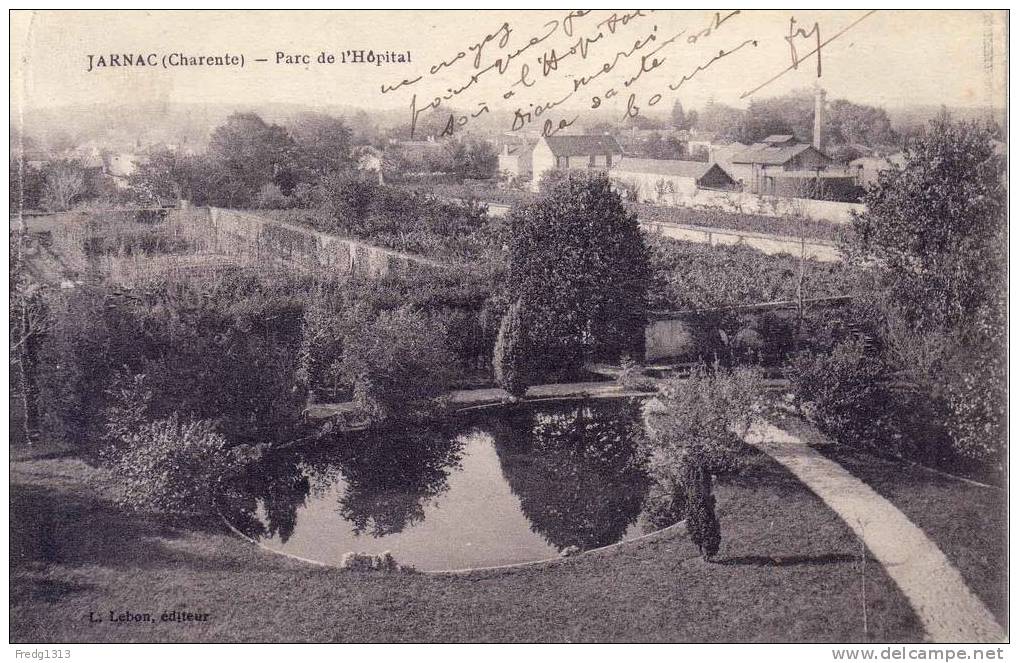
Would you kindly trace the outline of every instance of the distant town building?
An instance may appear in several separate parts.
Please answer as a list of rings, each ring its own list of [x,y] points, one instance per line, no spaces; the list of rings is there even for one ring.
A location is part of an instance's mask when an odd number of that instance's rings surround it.
[[[708,146],[707,151],[707,161],[718,164],[727,172],[731,174],[732,170],[731,167],[732,157],[749,146],[740,142],[731,142],[729,143],[714,143]]]
[[[818,177],[832,162],[831,158],[810,144],[797,142],[793,135],[772,135],[760,142],[736,151],[727,157],[728,174],[743,185],[744,190],[761,195],[790,195],[779,193],[779,188],[787,192],[790,184],[804,177]]]
[[[598,169],[607,170],[621,157],[623,152],[616,139],[611,136],[577,135],[557,135],[544,137],[539,140],[532,151],[531,161],[532,169],[532,189],[537,190],[541,177],[546,171],[555,170]]]
[[[849,163],[849,171],[854,174],[857,186],[866,187],[876,184],[882,171],[889,170],[897,166],[901,168],[905,163],[905,156],[900,152],[892,155],[882,157],[870,156],[858,158]]]
[[[501,174],[519,179],[526,179],[532,176],[532,160],[533,146],[525,143],[513,145],[508,143],[503,145],[502,151],[498,154],[498,170]]]
[[[709,160],[713,160],[709,155],[712,147],[717,146],[720,142],[717,132],[693,130],[688,132],[686,137],[687,153],[693,156],[698,156],[702,157],[707,156]]]
[[[638,191],[639,200],[657,202],[665,199],[671,195],[690,197],[696,194],[698,189],[705,189],[729,191],[738,189],[738,184],[717,164],[694,161],[624,158],[610,169],[611,176],[635,187]]]

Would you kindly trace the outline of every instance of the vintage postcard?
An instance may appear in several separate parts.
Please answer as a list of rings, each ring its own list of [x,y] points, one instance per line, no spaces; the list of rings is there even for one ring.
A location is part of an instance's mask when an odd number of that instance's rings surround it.
[[[1004,659],[1009,637],[1007,383],[1008,12],[1004,10],[331,10],[21,10],[10,12],[9,307],[10,643],[15,658],[76,658],[75,643],[786,643],[781,660]]]

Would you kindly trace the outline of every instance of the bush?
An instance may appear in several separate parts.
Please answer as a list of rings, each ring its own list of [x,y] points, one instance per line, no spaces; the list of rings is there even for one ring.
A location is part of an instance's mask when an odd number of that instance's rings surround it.
[[[528,363],[527,331],[523,326],[521,311],[522,303],[519,299],[510,308],[502,320],[494,350],[493,365],[496,384],[515,397],[523,397],[530,383],[530,374]]]
[[[445,200],[429,194],[385,185],[363,175],[337,173],[324,180],[321,186],[325,214],[313,219],[315,228],[324,232],[364,239],[374,244],[400,251],[430,256],[447,261],[477,260],[480,256],[493,262],[501,260],[501,239],[496,231],[500,224],[489,220],[486,205],[471,200],[461,201]]]
[[[120,376],[145,374],[145,389],[150,390],[149,419],[165,419],[175,412],[197,419],[217,419],[222,433],[232,439],[288,438],[295,426],[306,397],[297,376],[303,306],[293,298],[294,284],[238,273],[215,283],[201,285],[174,281],[155,283],[143,292],[98,286],[70,290],[54,308],[54,329],[45,346],[44,395],[48,412],[53,413],[50,429],[87,452],[105,435],[111,407],[120,403],[112,392],[120,389]]]
[[[586,360],[618,360],[622,355],[644,356],[649,265],[647,251],[636,217],[626,211],[604,174],[569,173],[534,204],[514,210],[511,218],[510,269],[509,288],[528,303],[523,315],[531,343],[533,363],[547,374],[576,372]]]
[[[641,391],[655,391],[657,385],[655,381],[645,375],[643,366],[635,361],[630,356],[624,356],[620,363],[621,370],[617,380],[624,388]]]
[[[226,439],[216,431],[213,422],[180,417],[176,413],[167,418],[143,424],[132,431],[125,431],[112,448],[107,451],[105,458],[117,479],[120,489],[117,500],[121,505],[134,509],[180,514],[203,514],[213,511],[217,488],[222,478],[234,469],[234,453],[228,449]]]
[[[744,368],[726,372],[716,366],[712,371],[700,366],[687,379],[675,378],[667,382],[644,412],[649,435],[646,440],[649,472],[655,484],[652,493],[655,503],[651,510],[659,518],[663,513],[686,518],[691,538],[707,560],[716,554],[720,540],[720,529],[714,510],[711,475],[738,473],[746,463],[746,446],[743,439],[758,408],[761,392],[760,373]]]
[[[417,419],[429,416],[437,405],[435,400],[449,390],[452,383],[451,367],[454,359],[447,346],[445,328],[424,314],[405,306],[393,311],[384,311],[352,333],[347,339],[342,368],[343,375],[353,386],[354,400],[359,410],[375,425],[395,420]]]
[[[795,358],[790,369],[795,402],[803,414],[823,431],[841,442],[849,445],[875,448],[894,438],[891,426],[895,423],[892,408],[894,396],[890,388],[890,374],[887,366],[863,339],[847,339],[838,343],[830,353],[813,355],[805,353]]]

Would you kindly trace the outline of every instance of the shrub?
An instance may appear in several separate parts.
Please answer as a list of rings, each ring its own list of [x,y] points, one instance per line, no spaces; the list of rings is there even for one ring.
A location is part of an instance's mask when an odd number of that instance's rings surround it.
[[[891,426],[893,422],[892,404],[894,397],[890,389],[890,376],[887,365],[867,345],[863,339],[847,339],[838,343],[830,353],[816,354],[803,353],[794,359],[790,370],[795,402],[803,414],[824,432],[846,444],[873,448],[892,438]]]
[[[405,306],[393,311],[384,311],[352,333],[347,339],[342,368],[345,377],[353,386],[355,404],[372,423],[379,424],[395,420],[416,419],[428,416],[436,406],[435,400],[449,390],[453,379],[450,370],[454,359],[447,346],[445,328],[424,314]]]
[[[644,374],[644,367],[628,356],[624,356],[620,363],[621,370],[617,380],[622,386],[628,389],[643,391],[654,391],[656,388],[656,382]]]
[[[714,499],[712,493],[712,475],[738,473],[746,463],[746,448],[743,439],[758,408],[761,395],[761,378],[758,372],[746,368],[724,371],[717,367],[709,371],[703,367],[696,368],[687,379],[674,378],[665,383],[658,396],[646,409],[648,468],[656,486],[652,493],[657,502],[652,509],[655,513],[686,517],[691,538],[707,560],[716,554],[720,540],[720,530],[714,511]]]
[[[528,363],[527,331],[523,326],[521,311],[522,303],[519,299],[509,308],[501,323],[494,351],[493,363],[495,380],[498,385],[515,397],[523,397],[530,383],[530,374]]]
[[[340,370],[343,354],[345,328],[341,315],[327,307],[324,302],[317,300],[305,306],[297,377],[305,387],[310,402],[331,402],[346,400],[347,395]]]
[[[168,418],[143,424],[134,430],[123,434],[114,447],[107,451],[105,458],[117,479],[120,487],[118,502],[128,508],[179,514],[200,514],[211,512],[219,481],[233,469],[233,452],[227,449],[226,439],[216,431],[213,422],[181,417],[175,413]]]
[[[97,286],[71,290],[55,308],[55,326],[46,345],[45,397],[63,434],[86,451],[106,434],[111,408],[119,403],[112,392],[120,388],[117,376],[146,374],[145,388],[153,393],[148,403],[148,419],[165,419],[175,412],[198,419],[217,419],[222,433],[233,439],[290,436],[306,397],[296,377],[301,337],[302,305],[291,298],[292,285],[239,274],[213,284],[198,285],[174,281],[154,284],[143,292]]]

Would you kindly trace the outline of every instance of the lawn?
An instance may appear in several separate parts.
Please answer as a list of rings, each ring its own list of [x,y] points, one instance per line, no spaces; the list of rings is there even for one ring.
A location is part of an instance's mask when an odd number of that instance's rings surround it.
[[[794,417],[786,415],[776,418],[776,424],[807,441],[820,452],[843,466],[892,503],[931,538],[958,569],[969,586],[987,606],[1006,630],[1008,625],[1008,567],[1007,544],[1008,520],[1008,495],[1005,490],[958,479],[920,466],[887,459],[833,443],[808,424]]]
[[[919,641],[924,633],[905,600],[880,567],[870,559],[865,567],[869,634],[863,633],[859,544],[845,525],[817,498],[777,465],[762,456],[744,476],[720,484],[717,493],[723,540],[717,563],[705,563],[680,529],[671,537],[564,560],[556,565],[458,576],[351,572],[312,566],[280,558],[235,538],[216,522],[175,523],[149,514],[123,513],[105,498],[104,486],[113,480],[72,457],[58,454],[13,460],[11,466],[11,640],[15,642],[94,641],[541,641]],[[109,610],[154,613],[175,609],[210,613],[209,621],[184,623],[110,623]],[[89,623],[89,612],[104,617],[103,623]]]

